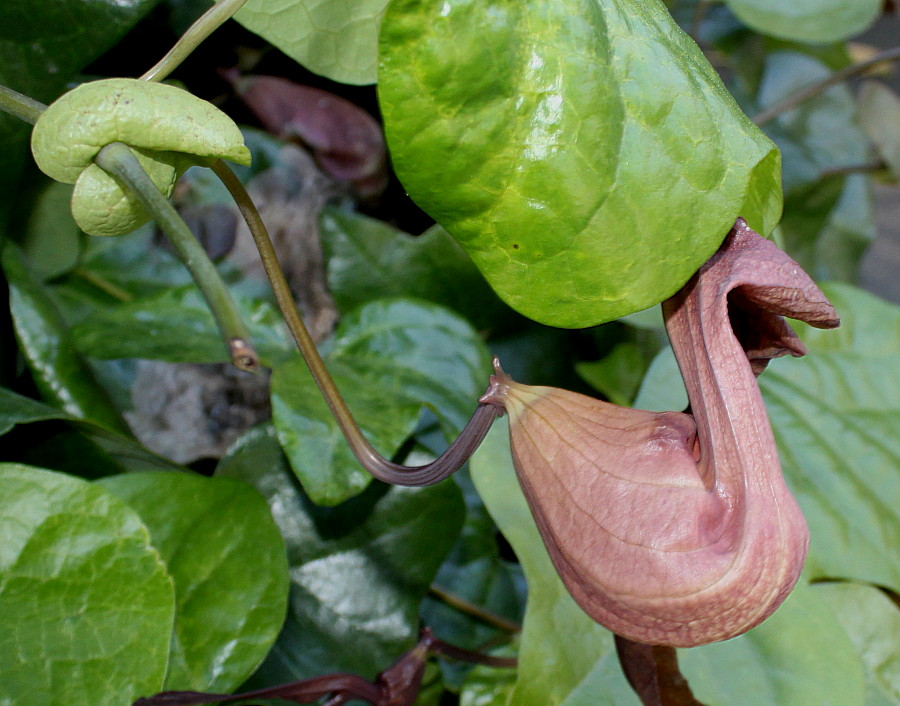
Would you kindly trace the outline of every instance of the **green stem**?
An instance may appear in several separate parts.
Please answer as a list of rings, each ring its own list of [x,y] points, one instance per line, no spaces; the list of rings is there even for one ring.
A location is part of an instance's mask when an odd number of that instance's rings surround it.
[[[783,100],[755,115],[752,119],[757,125],[761,126],[783,113],[818,95],[832,86],[845,81],[880,63],[894,61],[900,59],[900,46],[880,52],[865,60],[841,69],[795,93],[790,95]]]
[[[33,125],[37,120],[40,115],[47,106],[24,95],[4,86],[0,85],[0,109]]]
[[[503,412],[492,404],[479,404],[466,427],[444,453],[431,464],[415,467],[405,466],[391,462],[380,455],[364,436],[328,371],[298,311],[285,276],[279,264],[271,239],[256,207],[243,185],[228,165],[221,160],[216,160],[211,168],[226,187],[238,206],[253,237],[282,315],[313,377],[353,453],[362,466],[376,478],[392,484],[417,486],[434,484],[449,476],[465,463],[484,438],[493,422]]]
[[[193,23],[164,57],[140,78],[149,81],[162,81],[173,71],[214,31],[237,12],[245,4],[247,0],[219,0],[215,4]]]
[[[436,584],[432,583],[429,588],[430,593],[445,604],[484,623],[507,633],[514,634],[521,632],[521,626],[517,623],[498,615],[451,592]]]
[[[259,360],[249,341],[249,334],[223,281],[201,245],[172,205],[155,186],[128,146],[118,141],[103,147],[94,159],[96,164],[122,181],[132,190],[163,231],[203,294],[215,318],[221,334],[227,345],[232,362],[239,369],[251,371],[258,368]]]
[[[82,267],[78,266],[73,269],[71,274],[80,277],[102,291],[119,301],[126,302],[134,300],[132,294],[93,272]]]

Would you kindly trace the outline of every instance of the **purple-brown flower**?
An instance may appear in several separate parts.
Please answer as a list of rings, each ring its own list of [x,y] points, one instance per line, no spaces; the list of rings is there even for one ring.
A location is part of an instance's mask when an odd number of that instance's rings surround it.
[[[806,349],[782,317],[787,316],[827,329],[840,323],[832,306],[797,263],[739,219],[719,250],[678,293],[663,304],[666,326],[688,393],[691,411],[658,413],[624,408],[565,390],[521,385],[504,374],[497,363],[491,389],[481,400],[504,407],[509,412],[512,451],[517,474],[551,558],[570,593],[590,616],[616,633],[636,642],[686,647],[727,639],[756,626],[778,607],[797,582],[808,547],[808,530],[800,510],[784,482],[774,441],[756,378],[772,357],[805,355]]]

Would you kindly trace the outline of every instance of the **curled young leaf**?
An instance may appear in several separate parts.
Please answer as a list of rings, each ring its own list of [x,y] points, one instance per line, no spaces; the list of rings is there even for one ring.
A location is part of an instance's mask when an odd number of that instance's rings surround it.
[[[249,164],[250,154],[237,127],[229,117],[207,102],[177,87],[140,80],[115,78],[83,84],[65,94],[47,108],[36,123],[32,135],[32,152],[39,167],[51,178],[75,185],[72,201],[73,216],[81,229],[92,235],[119,235],[132,231],[150,218],[137,199],[116,180],[93,163],[93,158],[107,145],[119,141],[133,148],[137,157],[160,191],[169,196],[178,176],[191,165],[208,163],[217,158],[227,159],[241,164]]]
[[[570,593],[590,616],[616,633],[636,642],[687,647],[727,639],[750,629],[770,615],[790,592],[799,577],[809,540],[805,520],[783,480],[772,433],[755,377],[772,357],[805,354],[805,348],[781,316],[796,317],[823,329],[839,325],[833,307],[794,261],[739,220],[721,248],[679,292],[664,304],[665,323],[687,387],[691,413],[653,412],[623,408],[561,389],[520,385],[497,369],[492,390],[481,400],[503,406],[510,414],[510,437],[517,474],[552,560]]]

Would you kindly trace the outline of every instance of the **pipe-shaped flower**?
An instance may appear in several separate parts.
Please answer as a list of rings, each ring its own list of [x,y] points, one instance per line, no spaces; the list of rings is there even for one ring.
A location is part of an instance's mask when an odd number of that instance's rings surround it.
[[[41,114],[32,132],[32,150],[37,164],[48,176],[61,182],[75,184],[72,200],[73,216],[81,229],[92,235],[120,235],[131,231],[149,220],[149,215],[131,192],[92,162],[103,146],[116,142],[124,143],[131,148],[160,191],[169,196],[179,175],[193,164],[207,165],[217,158],[227,159],[240,164],[250,164],[250,154],[236,125],[228,116],[209,103],[177,87],[140,80],[116,78],[83,84],[63,95]]]
[[[565,390],[521,385],[508,378],[497,365],[492,388],[481,400],[502,406],[509,412],[512,451],[517,474],[548,551],[568,590],[587,613],[610,630],[636,642],[687,647],[728,639],[753,627],[770,615],[788,595],[798,579],[807,552],[808,532],[803,516],[783,480],[772,432],[755,377],[772,357],[805,354],[805,348],[781,316],[791,316],[825,329],[839,325],[836,314],[821,292],[794,261],[739,220],[720,249],[678,293],[663,304],[667,328],[688,392],[691,413],[656,413],[620,407]]]

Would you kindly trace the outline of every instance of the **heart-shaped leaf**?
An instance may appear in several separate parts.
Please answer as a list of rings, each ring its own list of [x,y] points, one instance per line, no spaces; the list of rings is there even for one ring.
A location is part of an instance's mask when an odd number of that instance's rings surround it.
[[[16,464],[0,464],[0,534],[3,538],[0,559],[0,699],[10,706],[126,706],[140,696],[160,690],[164,679],[175,612],[174,589],[166,569],[137,514],[124,503],[100,487],[64,474]]]
[[[455,540],[463,520],[464,506],[457,487],[451,481],[426,488],[388,487],[377,483],[361,496],[333,509],[315,506],[301,488],[287,464],[271,426],[250,430],[219,464],[216,474],[250,482],[266,497],[286,543],[292,581],[289,614],[284,630],[269,657],[254,677],[253,685],[263,686],[345,670],[370,678],[388,666],[416,641],[418,628],[418,607],[437,570]]]
[[[325,359],[331,373],[363,431],[381,454],[389,458],[412,433],[424,404],[438,416],[446,433],[456,434],[474,410],[486,379],[487,356],[479,337],[464,320],[446,309],[422,302],[398,299],[375,301],[344,317],[329,345]],[[361,492],[371,481],[371,476],[358,464],[304,364],[297,358],[276,367],[272,382],[273,420],[282,444],[305,489],[317,503],[333,505]]]
[[[661,2],[641,0],[599,3],[594,0],[449,0],[439,3],[399,0],[388,6],[380,37],[379,95],[394,166],[410,195],[457,239],[502,298],[519,311],[545,324],[580,328],[641,310],[673,294],[715,250],[739,214],[756,229],[768,233],[780,214],[779,158],[773,146],[742,113],[696,45],[678,28]]]
[[[287,603],[288,575],[283,541],[265,502],[254,489],[242,482],[223,478],[207,478],[186,473],[135,473],[107,478],[99,482],[138,513],[150,531],[152,541],[174,582],[177,614],[165,684],[167,690],[184,689],[228,691],[239,686],[267,654],[283,623]]]

